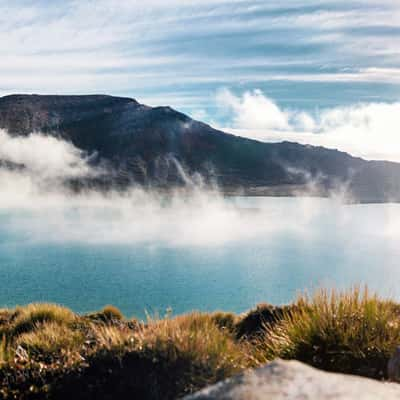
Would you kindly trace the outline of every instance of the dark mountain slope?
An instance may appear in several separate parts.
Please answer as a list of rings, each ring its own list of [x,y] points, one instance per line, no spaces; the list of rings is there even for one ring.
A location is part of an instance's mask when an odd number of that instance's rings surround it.
[[[230,135],[214,129],[168,107],[147,107],[132,99],[101,95],[83,96],[59,96],[13,95],[0,98],[0,127],[15,135],[25,135],[37,131],[60,136],[70,141],[76,146],[90,153],[98,152],[98,161],[106,161],[116,174],[110,174],[114,184],[125,186],[132,181],[164,186],[179,183],[182,179],[174,159],[180,162],[189,173],[199,172],[207,179],[216,179],[227,192],[243,187],[247,191],[262,193],[290,193],[313,181],[320,192],[324,193],[341,185],[346,185],[351,194],[361,201],[400,200],[400,164],[383,162],[369,162],[338,151],[286,142],[280,143],[263,143]]]

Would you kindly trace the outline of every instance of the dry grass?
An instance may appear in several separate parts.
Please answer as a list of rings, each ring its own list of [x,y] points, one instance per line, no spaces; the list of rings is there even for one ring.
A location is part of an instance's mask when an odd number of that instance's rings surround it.
[[[391,353],[400,342],[400,306],[392,302],[383,300],[365,290],[355,289],[347,292],[321,291],[310,297],[302,296],[292,306],[282,307],[262,305],[242,316],[226,313],[193,313],[173,318],[150,319],[145,323],[127,320],[115,309],[109,307],[95,314],[79,316],[62,307],[46,304],[37,304],[10,310],[0,310],[0,397],[14,399],[87,399],[136,398],[154,400],[173,400],[244,370],[276,358],[297,359],[324,369],[382,378]]]
[[[389,301],[384,301],[366,289],[362,291],[358,288],[345,292],[329,291],[321,290],[311,297],[303,296],[298,299],[296,311],[287,315],[277,324],[270,327],[266,326],[263,338],[258,341],[258,355],[268,360],[276,358],[297,359],[327,370],[364,375],[379,378],[384,376],[388,359],[400,342],[399,306]]]
[[[69,309],[54,304],[39,303],[33,304],[23,307],[17,307],[7,327],[8,333],[14,336],[34,330],[38,323],[52,322],[60,324],[71,324],[75,322],[77,318],[75,314]]]
[[[152,321],[145,327],[139,331],[137,336],[139,348],[155,354],[160,354],[174,362],[183,356],[191,360],[199,367],[203,368],[209,379],[216,380],[229,375],[248,366],[249,361],[247,360],[242,348],[234,341],[230,333],[224,331],[219,327],[215,321],[215,315],[210,315],[198,313],[194,313],[177,317],[173,319],[168,319],[157,321]],[[216,319],[220,322],[220,318]]]
[[[106,322],[104,323],[111,322],[115,322],[120,321],[124,319],[124,317],[120,310],[116,307],[111,305],[106,305],[101,311],[94,313],[88,314],[87,317],[95,321]]]
[[[15,345],[18,346],[26,351],[28,357],[40,361],[45,361],[49,362],[65,358],[66,357],[70,358],[78,354],[84,343],[85,338],[83,332],[69,328],[65,325],[54,322],[37,323],[34,330],[20,335],[14,341]]]

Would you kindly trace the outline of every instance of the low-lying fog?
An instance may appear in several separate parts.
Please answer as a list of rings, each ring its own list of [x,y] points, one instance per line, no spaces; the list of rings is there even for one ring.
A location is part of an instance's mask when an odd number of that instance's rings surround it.
[[[217,188],[206,188],[196,184],[187,190],[163,195],[158,192],[134,187],[124,193],[114,192],[102,194],[93,191],[77,194],[71,194],[61,186],[61,179],[92,176],[103,172],[90,167],[87,162],[90,157],[68,143],[58,139],[35,133],[27,137],[13,137],[0,130],[0,159],[18,165],[25,165],[24,169],[7,170],[0,168],[0,210],[2,217],[2,230],[16,235],[23,233],[24,240],[40,242],[67,242],[113,244],[134,244],[143,243],[178,246],[215,246],[237,241],[265,240],[271,235],[284,233],[299,235],[304,242],[324,233],[325,229],[357,235],[368,235],[372,237],[398,237],[400,224],[400,208],[396,205],[385,205],[377,227],[375,218],[358,218],[356,209],[364,206],[346,206],[339,193],[330,199],[299,198],[294,204],[283,198],[273,203],[254,198],[224,198]],[[332,212],[336,217],[331,220]]]
[[[0,307],[39,301],[59,302],[82,312],[97,309],[108,303],[117,305],[128,315],[144,316],[143,309],[161,311],[170,305],[177,314],[194,309],[209,310],[221,309],[241,312],[262,301],[278,303],[291,301],[299,291],[319,286],[345,287],[366,283],[373,289],[400,298],[395,284],[400,276],[398,268],[400,227],[400,206],[393,204],[363,205],[345,205],[339,193],[329,199],[307,198],[254,198],[242,197],[226,198],[215,188],[206,188],[201,185],[189,185],[188,190],[166,195],[133,187],[128,192],[101,194],[93,192],[70,194],[60,183],[63,179],[92,176],[103,172],[89,167],[88,157],[68,143],[37,134],[24,138],[14,138],[0,131],[0,159],[14,165],[25,165],[24,169],[0,170],[0,280],[4,283],[0,296]]]

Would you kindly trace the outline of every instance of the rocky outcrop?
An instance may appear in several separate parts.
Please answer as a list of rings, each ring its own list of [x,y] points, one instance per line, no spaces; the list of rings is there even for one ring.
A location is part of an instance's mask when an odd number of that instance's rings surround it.
[[[400,385],[392,383],[384,383],[364,378],[347,375],[323,372],[296,361],[275,361],[257,370],[243,374],[208,388],[194,395],[186,397],[185,400],[334,400],[396,400],[400,398]]]
[[[70,96],[11,95],[0,98],[0,128],[14,135],[25,135],[38,131],[62,137],[84,151],[99,156],[91,159],[108,166],[114,183],[125,187],[132,182],[163,186],[182,184],[187,177],[200,174],[205,180],[215,182],[227,193],[235,193],[239,190],[256,195],[293,195],[312,190],[314,194],[328,194],[333,191],[345,189],[355,201],[400,201],[400,164],[395,163],[366,161],[339,151],[287,142],[277,143],[264,143],[227,134],[189,117],[169,107],[148,107],[133,99],[102,95]],[[183,175],[181,166],[188,173]]]

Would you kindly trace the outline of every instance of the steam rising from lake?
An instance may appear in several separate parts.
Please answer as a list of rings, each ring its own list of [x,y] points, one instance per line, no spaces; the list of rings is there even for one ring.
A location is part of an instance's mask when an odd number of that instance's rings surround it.
[[[345,206],[339,198],[322,201],[304,197],[294,205],[276,207],[255,199],[238,198],[227,199],[216,189],[194,185],[187,189],[167,194],[135,187],[123,193],[111,192],[104,194],[95,191],[73,194],[62,185],[63,179],[94,176],[103,173],[89,166],[90,155],[85,154],[70,144],[59,139],[38,134],[33,134],[27,137],[13,137],[0,130],[0,159],[15,166],[11,169],[1,168],[0,172],[2,229],[32,242],[66,242],[100,244],[146,244],[166,246],[214,246],[241,241],[267,240],[276,235],[296,235],[306,242],[324,233],[321,229],[345,230],[358,232],[362,223],[364,234],[398,236],[400,218],[397,206],[389,207],[384,231],[377,232],[366,220],[354,220],[353,211],[355,206]],[[324,227],[321,221],[334,210],[338,213],[333,226]],[[282,199],[283,206],[287,199]]]

